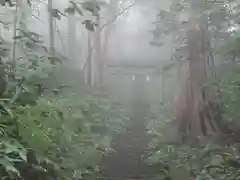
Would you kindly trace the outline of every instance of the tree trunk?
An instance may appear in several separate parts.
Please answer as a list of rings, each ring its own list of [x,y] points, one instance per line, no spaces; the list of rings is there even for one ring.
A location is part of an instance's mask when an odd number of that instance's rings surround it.
[[[71,14],[73,13],[68,13],[68,57],[70,61],[70,65],[74,67],[75,67],[77,58],[76,57],[76,44],[77,46],[76,39],[76,20],[75,13]]]
[[[54,29],[53,24],[52,9],[52,4],[53,4],[52,0],[48,0],[48,5],[49,21],[49,52],[53,55],[55,55],[55,51],[54,38],[55,40],[54,35]]]
[[[187,142],[195,142],[203,140],[207,140],[211,137],[219,135],[220,131],[216,117],[214,103],[214,92],[210,92],[212,91],[206,87],[204,87],[204,83],[210,75],[213,68],[209,65],[209,57],[211,53],[210,40],[207,35],[207,23],[202,17],[192,28],[188,33],[188,39],[189,57],[184,66],[187,66],[183,72],[183,77],[182,92],[180,96],[177,113],[177,119],[179,123],[179,130],[182,135],[182,141]]]
[[[13,24],[13,37],[16,37],[17,35],[17,30],[19,19],[19,6],[20,8],[21,1],[17,1],[16,4],[14,17]],[[16,61],[16,56],[17,42],[15,38],[13,38],[13,44],[11,56],[11,59],[13,67],[15,67]]]
[[[106,75],[106,66],[108,62],[108,58],[107,53],[109,40],[112,30],[114,27],[114,23],[115,22],[109,23],[115,19],[118,13],[118,0],[111,0],[110,3],[107,8],[107,17],[109,17],[108,21],[107,19],[107,24],[109,24],[106,28],[105,26],[104,34],[104,38],[102,52],[102,57],[101,55],[102,61],[102,74],[103,84],[105,83]]]
[[[104,38],[102,52],[102,57],[101,55],[102,61],[102,65],[103,63],[102,67],[103,65],[102,70],[103,71],[102,73],[103,79],[102,77],[103,81],[103,85],[105,85],[106,77],[107,79],[106,74],[106,69],[107,71],[106,67],[108,62],[108,54],[107,56],[108,50],[107,52],[108,48],[108,45],[109,39],[111,32],[111,24],[110,27],[106,27],[105,31],[104,32]]]
[[[98,88],[102,87],[104,81],[103,77],[104,79],[104,64],[102,56],[101,38],[100,19],[100,17],[97,17],[97,21],[98,27],[96,28],[95,37],[95,63],[97,68],[95,70],[96,76],[95,78],[96,84]]]
[[[91,34],[92,33],[88,32],[88,47],[87,51],[88,51],[86,63],[87,63],[87,81],[88,85],[90,88],[93,87],[93,79],[92,75],[93,77],[92,68],[92,51],[91,47],[92,49],[91,42]]]

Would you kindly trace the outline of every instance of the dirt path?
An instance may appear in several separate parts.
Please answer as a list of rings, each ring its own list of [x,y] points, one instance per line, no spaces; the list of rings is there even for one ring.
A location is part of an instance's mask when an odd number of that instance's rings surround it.
[[[143,161],[142,157],[146,152],[148,145],[149,139],[146,133],[146,118],[148,111],[148,106],[143,103],[136,103],[132,106],[131,110],[130,118],[131,116],[131,121],[129,125],[125,134],[122,134],[114,140],[113,148],[115,149],[116,153],[110,156],[104,157],[103,164],[104,168],[102,170],[102,176],[107,180],[135,180],[133,179],[155,180],[154,175],[156,171],[154,172],[153,168],[151,168]]]

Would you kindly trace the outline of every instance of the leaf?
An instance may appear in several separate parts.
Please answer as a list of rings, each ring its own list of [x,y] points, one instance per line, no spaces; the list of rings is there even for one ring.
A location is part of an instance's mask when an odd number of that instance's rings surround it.
[[[78,7],[76,3],[72,1],[69,2],[72,4],[72,7],[67,7],[70,8],[70,10],[69,8],[70,13],[74,13],[76,10],[78,14],[82,16],[83,16],[83,12],[80,7]]]
[[[5,152],[7,154],[14,153],[18,153],[18,154],[22,159],[22,160],[26,161],[27,160],[26,155],[26,151],[22,145],[17,141],[13,139],[8,140],[10,141],[3,141],[3,143],[5,147],[4,153]]]
[[[12,163],[7,160],[6,158],[2,157],[0,159],[0,165],[2,165],[8,173],[12,172],[15,173],[19,178],[20,176],[20,172],[14,167]]]
[[[61,59],[56,57],[51,57],[53,56],[49,57],[48,58],[48,59],[52,65],[56,65],[57,63],[61,63]]]
[[[86,10],[92,13],[92,15],[97,16],[98,16],[98,11],[100,10],[100,6],[98,5],[96,1],[91,1],[93,2],[86,2],[82,3],[82,7]]]
[[[162,171],[166,174],[164,175],[169,175],[169,171],[165,170],[167,169],[162,169]]]
[[[4,106],[4,104],[0,104],[0,117],[2,115],[11,116],[9,117],[13,118],[13,115],[10,109]]]
[[[35,43],[42,43],[44,42],[40,40],[39,41],[40,35],[34,32],[22,30],[23,29],[19,29],[19,30],[23,36],[24,37],[26,37]]]
[[[22,162],[23,160],[22,159],[7,157],[9,156],[4,156],[4,159],[5,157],[8,161],[12,163],[17,162]]]
[[[5,6],[7,2],[9,6],[12,7],[15,5],[12,3],[12,0],[1,0],[0,3],[2,6]]]
[[[84,20],[83,24],[85,24],[86,29],[90,30],[88,31],[94,32],[95,28],[94,30],[94,25],[91,20]]]
[[[73,7],[69,7],[65,9],[64,12],[70,14],[74,14],[75,10]]]
[[[229,158],[232,154],[225,152],[221,154],[224,154],[222,155],[229,156]]]
[[[51,12],[53,17],[59,19],[57,20],[61,20],[61,17],[59,12],[61,12],[57,9],[52,9]]]
[[[27,0],[27,4],[30,6],[32,6],[31,0]]]

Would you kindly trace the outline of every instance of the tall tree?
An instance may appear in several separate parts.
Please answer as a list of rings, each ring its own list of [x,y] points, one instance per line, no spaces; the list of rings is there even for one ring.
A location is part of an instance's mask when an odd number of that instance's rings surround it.
[[[89,87],[93,87],[94,82],[93,79],[93,70],[92,65],[93,67],[92,56],[92,52],[91,48],[92,50],[91,36],[91,32],[88,32],[88,36],[87,34],[88,38],[87,36],[88,40],[87,45],[88,45],[87,52],[88,50],[87,58],[86,63],[87,61],[87,82]]]
[[[176,118],[179,124],[179,131],[182,136],[182,141],[195,142],[200,139],[207,139],[211,136],[219,135],[221,132],[219,122],[220,118],[216,114],[219,110],[219,104],[215,103],[217,93],[203,85],[207,79],[214,75],[214,67],[213,45],[217,44],[221,38],[226,38],[230,35],[227,31],[228,25],[226,26],[225,22],[229,22],[227,10],[225,3],[211,2],[210,1],[194,0],[182,1],[174,0],[170,11],[159,11],[158,18],[156,24],[156,29],[152,30],[155,41],[151,44],[158,46],[162,35],[171,34],[175,38],[176,50],[173,60],[182,62],[174,64],[183,66],[183,68],[179,68],[179,73],[182,77],[181,90],[178,101]],[[216,15],[221,15],[221,17],[216,20]]]
[[[116,12],[114,8],[114,12],[116,13],[112,13],[110,17],[108,12],[107,14],[108,18],[106,23],[104,23],[103,18],[103,14],[100,14],[100,11],[103,6],[107,12],[111,9],[112,12],[114,7],[110,6],[110,8],[109,8],[105,1],[90,0],[83,3],[82,4],[81,9],[79,6],[75,5],[76,10],[80,14],[84,13],[83,12],[82,10],[86,10],[86,11],[91,13],[94,18],[94,20],[92,21],[87,19],[82,22],[89,31],[88,36],[88,51],[87,60],[83,67],[83,72],[87,67],[88,73],[87,71],[88,76],[93,76],[87,78],[88,80],[88,84],[92,84],[91,87],[95,86],[96,87],[101,87],[104,85],[104,81],[105,73],[107,46],[108,40],[110,33],[111,28],[107,29],[117,20],[117,18],[121,15],[128,9],[134,5],[134,4],[128,7],[121,12]],[[107,32],[104,35],[104,41],[102,41],[103,37],[103,32]],[[73,10],[67,9],[68,13]],[[114,3],[118,2],[117,0],[113,0]],[[91,39],[94,43],[91,44]],[[94,60],[90,59],[94,57]],[[89,82],[91,78],[91,83],[89,83]],[[93,53],[95,53],[94,55],[93,57]],[[110,5],[112,2],[111,0]]]
[[[99,26],[101,28],[97,29],[97,42],[98,46],[101,45],[103,46],[97,49],[99,59],[98,62],[99,62],[98,67],[98,74],[100,86],[104,85],[105,78],[106,74],[105,72],[106,70],[106,66],[108,61],[107,52],[108,47],[109,39],[113,30],[115,26],[115,22],[119,19],[118,18],[136,4],[134,2],[126,7],[124,7],[121,9],[120,5],[121,1],[117,0],[111,0],[105,5],[106,15],[106,20],[105,24],[101,23],[103,24]]]
[[[111,33],[114,28],[114,18],[116,18],[118,16],[119,12],[119,8],[118,3],[119,5],[119,0],[112,0],[107,4],[106,9],[106,24],[108,24],[107,26],[103,27],[103,38],[102,57],[103,65],[102,69],[103,82],[105,78],[106,65],[108,61],[108,57],[107,56],[108,52],[107,51],[108,47],[109,39],[111,35]]]
[[[19,12],[22,2],[23,1],[17,1],[15,8],[14,18],[13,25],[13,37],[14,37],[18,36],[17,35],[17,30],[20,18],[20,12],[19,14],[20,10]],[[13,45],[12,50],[11,59],[13,63],[13,66],[15,66],[16,56],[16,52],[17,40],[14,38],[13,39]]]
[[[96,67],[95,71],[96,73],[95,80],[97,84],[97,87],[100,88],[102,87],[104,79],[104,63],[102,55],[101,34],[101,30],[100,26],[101,26],[100,16],[101,15],[97,16],[96,24],[98,24],[97,28],[96,26],[95,37],[95,61]]]
[[[53,0],[48,0],[48,13],[49,17],[48,15],[49,19],[49,52],[53,55],[55,54],[55,50],[54,39],[55,39],[54,35],[54,31],[53,18]]]
[[[68,6],[70,6],[67,8],[72,8],[73,10],[73,12],[72,13],[68,13],[68,57],[72,64],[73,66],[76,62],[76,47],[77,49],[76,44],[77,46],[76,39],[76,22],[77,24],[76,17],[75,8],[73,6],[75,5],[70,1]]]

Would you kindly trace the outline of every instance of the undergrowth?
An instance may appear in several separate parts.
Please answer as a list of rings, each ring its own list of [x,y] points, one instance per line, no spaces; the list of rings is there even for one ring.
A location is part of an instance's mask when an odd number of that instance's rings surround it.
[[[174,119],[174,115],[173,108],[167,104],[165,105],[161,105],[157,113],[156,111],[148,124],[149,134],[153,137],[149,145],[150,152],[151,152],[146,160],[150,165],[155,166],[159,169],[160,179],[183,180],[221,180],[219,179],[228,180],[240,179],[240,173],[239,169],[240,165],[240,147],[238,139],[233,139],[230,144],[223,139],[221,145],[213,142],[205,143],[193,146],[181,143],[178,138],[177,125]],[[221,103],[222,104],[221,119],[220,119],[225,127],[233,133],[239,133],[239,120],[240,114],[238,110],[240,104],[239,93],[240,78],[238,71],[233,71],[226,70],[221,73],[212,81],[207,85],[217,85]],[[229,145],[222,145],[227,144]]]
[[[94,175],[98,170],[98,165],[103,155],[111,150],[111,140],[114,135],[123,129],[124,123],[127,119],[124,112],[119,104],[111,102],[106,98],[96,97],[88,93],[78,93],[71,91],[71,87],[66,88],[64,94],[62,91],[65,87],[61,86],[48,88],[45,85],[56,69],[61,65],[53,59],[33,55],[26,59],[19,60],[17,64],[13,69],[10,65],[7,69],[8,71],[7,88],[5,94],[0,100],[1,109],[0,114],[1,119],[0,126],[0,133],[1,137],[0,146],[0,175],[2,179],[25,179],[30,180],[55,179],[94,179]]]

